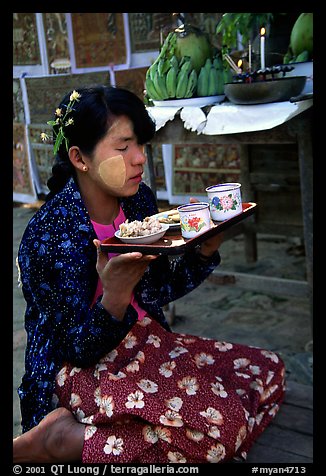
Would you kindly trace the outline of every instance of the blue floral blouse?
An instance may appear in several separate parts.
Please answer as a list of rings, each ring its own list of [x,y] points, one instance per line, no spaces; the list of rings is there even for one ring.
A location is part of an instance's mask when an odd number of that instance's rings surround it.
[[[39,423],[42,418],[54,408],[53,395],[56,374],[66,361],[80,367],[91,366],[120,343],[137,320],[137,312],[130,304],[122,321],[118,321],[105,310],[98,299],[94,306],[90,307],[96,289],[98,278],[96,267],[97,252],[93,242],[96,235],[75,180],[71,178],[63,190],[42,206],[31,219],[24,233],[19,247],[18,262],[20,268],[23,294],[26,301],[25,326],[27,334],[27,344],[25,358],[25,373],[18,391],[20,399],[22,419],[23,433]],[[170,331],[162,310],[164,305],[181,297],[200,285],[221,261],[218,251],[208,260],[203,261],[193,249],[173,259],[162,255],[151,263],[135,289],[135,297],[142,308],[165,328]],[[151,189],[142,182],[136,195],[121,200],[121,205],[128,220],[142,220],[147,216],[157,213],[157,204]]]

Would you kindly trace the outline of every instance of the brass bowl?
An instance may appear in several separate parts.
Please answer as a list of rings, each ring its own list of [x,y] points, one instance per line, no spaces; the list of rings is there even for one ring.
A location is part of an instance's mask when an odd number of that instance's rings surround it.
[[[298,76],[294,77],[288,77],[273,79],[262,81],[257,81],[249,83],[225,83],[224,92],[227,98],[232,102],[236,104],[248,105],[253,104],[260,104],[284,101],[289,101],[291,97],[298,96],[304,88],[306,81],[306,76]]]

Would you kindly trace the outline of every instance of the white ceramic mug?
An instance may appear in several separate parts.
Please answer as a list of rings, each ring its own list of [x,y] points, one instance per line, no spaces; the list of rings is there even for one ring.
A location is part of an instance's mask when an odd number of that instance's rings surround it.
[[[209,204],[205,202],[198,202],[196,203],[190,203],[182,205],[177,208],[180,216],[181,234],[185,239],[193,238],[206,231],[210,229],[211,225],[211,220],[209,208]]]
[[[215,221],[223,221],[239,214],[242,212],[241,185],[240,183],[223,183],[215,185],[206,188],[207,195],[208,195],[211,218]]]

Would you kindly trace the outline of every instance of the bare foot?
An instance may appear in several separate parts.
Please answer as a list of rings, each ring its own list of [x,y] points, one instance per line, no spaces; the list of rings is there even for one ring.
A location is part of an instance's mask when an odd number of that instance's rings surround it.
[[[17,437],[13,441],[13,463],[28,462],[50,463],[76,461],[81,460],[84,438],[85,425],[77,422],[71,412],[65,408],[61,407],[49,413],[37,426]]]

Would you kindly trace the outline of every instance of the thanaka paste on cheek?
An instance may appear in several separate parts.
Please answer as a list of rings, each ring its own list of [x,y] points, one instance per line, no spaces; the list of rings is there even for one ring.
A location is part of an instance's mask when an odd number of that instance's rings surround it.
[[[99,175],[104,183],[109,187],[113,188],[117,188],[119,189],[123,187],[125,183],[126,179],[126,171],[125,162],[122,155],[111,157],[107,159],[100,163],[98,170]]]

